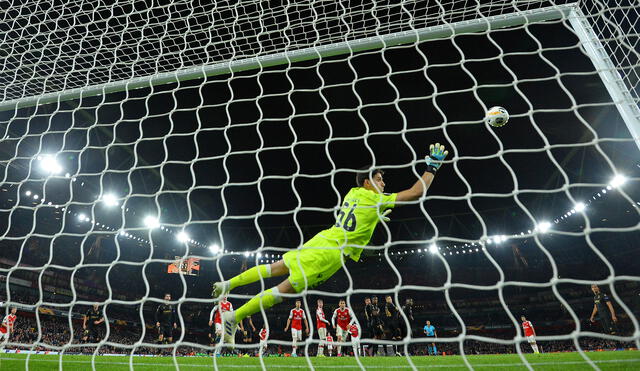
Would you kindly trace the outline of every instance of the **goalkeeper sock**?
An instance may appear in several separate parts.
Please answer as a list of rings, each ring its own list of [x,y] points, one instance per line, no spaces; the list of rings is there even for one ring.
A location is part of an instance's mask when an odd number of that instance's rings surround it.
[[[260,280],[260,278],[267,278],[271,277],[271,266],[268,264],[264,264],[253,267],[238,275],[234,277],[229,280],[229,291],[237,287],[247,285]]]
[[[283,301],[276,286],[272,288],[264,291],[255,296],[235,311],[235,315],[236,323],[240,323],[243,319],[260,311],[262,302],[262,306],[265,310]]]

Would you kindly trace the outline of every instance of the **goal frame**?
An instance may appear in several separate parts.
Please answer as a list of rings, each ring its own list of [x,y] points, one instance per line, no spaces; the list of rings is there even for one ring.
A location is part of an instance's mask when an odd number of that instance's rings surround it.
[[[451,37],[457,35],[481,32],[531,23],[566,19],[579,39],[584,51],[595,67],[597,72],[638,147],[640,150],[640,110],[608,54],[581,9],[575,4],[567,4],[511,13],[399,32],[295,50],[188,68],[180,70],[90,86],[0,102],[0,112],[71,100],[104,95],[128,90],[144,88],[249,70],[259,69],[303,61],[353,53],[385,47]]]
[[[640,109],[596,34],[578,5],[573,3],[486,17],[376,36],[266,55],[216,63],[130,79],[32,96],[0,102],[0,112],[77,99],[81,99],[113,93],[221,75],[294,63],[309,60],[354,53],[391,46],[420,42],[451,37],[457,35],[481,32],[533,23],[549,21],[567,20],[580,41],[584,51],[595,67],[597,72],[638,147],[640,150]]]

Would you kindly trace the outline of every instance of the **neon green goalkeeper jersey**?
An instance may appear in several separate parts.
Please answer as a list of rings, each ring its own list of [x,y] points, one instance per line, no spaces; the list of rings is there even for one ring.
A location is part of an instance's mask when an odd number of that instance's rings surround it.
[[[376,226],[381,219],[381,215],[386,209],[393,208],[395,204],[397,193],[389,194],[379,194],[361,187],[356,187],[351,189],[345,197],[340,211],[337,216],[335,225],[328,229],[322,231],[318,234],[326,239],[335,240],[341,245],[345,245],[344,254],[350,256],[353,260],[358,261],[363,248],[353,245],[366,246],[369,242]]]

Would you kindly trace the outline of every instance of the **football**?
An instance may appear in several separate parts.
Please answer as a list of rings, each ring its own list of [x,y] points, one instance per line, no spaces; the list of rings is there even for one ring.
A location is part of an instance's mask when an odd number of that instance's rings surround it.
[[[485,122],[490,125],[494,127],[501,127],[508,123],[509,118],[509,114],[505,108],[499,106],[495,106],[488,109],[485,116]]]

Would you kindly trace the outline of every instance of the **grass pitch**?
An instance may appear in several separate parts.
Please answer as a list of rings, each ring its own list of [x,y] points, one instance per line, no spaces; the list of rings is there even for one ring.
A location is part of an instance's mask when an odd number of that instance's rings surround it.
[[[181,357],[174,359],[170,357],[133,357],[99,356],[93,358],[89,356],[24,355],[20,354],[2,354],[0,360],[0,370],[26,370],[28,365],[28,370],[54,370],[62,366],[62,370],[91,370],[93,365],[96,370],[129,370],[132,364],[134,370],[176,370],[176,363],[180,369],[189,370],[217,369],[224,370],[261,370],[260,358],[239,358]],[[263,358],[264,365],[271,370],[294,369],[309,369],[309,364],[318,369],[353,370],[361,368],[354,357],[332,358],[301,357],[295,358]],[[579,353],[526,354],[526,359],[535,370],[554,370],[563,371],[592,369]],[[640,351],[613,351],[609,352],[584,352],[601,370],[640,370]],[[487,370],[503,369],[508,370],[527,370],[518,355],[478,355],[466,357],[470,364],[474,369]],[[411,357],[411,361],[419,369],[467,370],[462,356],[438,356],[436,357]],[[407,357],[368,357],[359,359],[365,369],[381,369],[406,370],[411,369]]]

